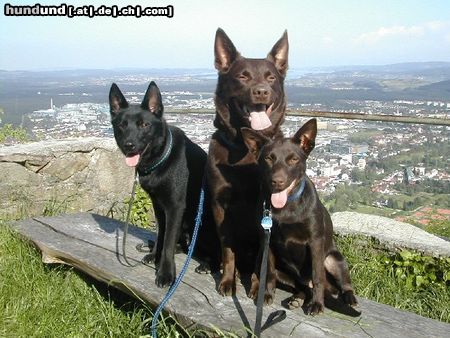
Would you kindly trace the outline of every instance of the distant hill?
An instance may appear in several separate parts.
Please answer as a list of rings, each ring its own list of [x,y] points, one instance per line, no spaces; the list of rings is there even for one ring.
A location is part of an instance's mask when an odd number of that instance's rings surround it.
[[[80,69],[33,71],[10,71],[0,70],[0,107],[5,110],[4,122],[20,123],[22,115],[37,109],[48,108],[51,97],[56,107],[64,104],[85,102],[102,103],[107,102],[107,93],[112,82],[117,82],[123,90],[133,92],[144,92],[150,80],[155,80],[163,92],[178,91],[188,91],[200,93],[214,93],[217,80],[217,73],[213,68],[189,69],[116,68],[118,69]],[[309,103],[325,103],[331,106],[337,106],[346,100],[368,100],[389,101],[402,99],[409,100],[439,100],[450,102],[450,62],[417,62],[386,65],[363,65],[290,69],[286,81],[286,90],[289,102],[294,104]]]
[[[445,80],[447,81],[442,81],[419,87],[418,90],[441,91],[447,93],[447,94],[450,93],[450,80]]]
[[[402,99],[411,100],[417,99],[422,100],[437,100],[450,101],[449,83],[450,79],[450,62],[416,62],[385,65],[365,65],[330,67],[317,69],[313,72],[301,74],[296,78],[288,78],[287,84],[297,87],[289,95],[289,100],[303,100],[308,98],[317,102],[317,98],[329,103],[339,100],[374,100],[385,101]],[[332,90],[340,88],[347,90]]]
[[[114,69],[79,69],[57,70],[27,71],[29,70],[8,71],[0,69],[0,80],[5,79],[25,79],[25,78],[34,80],[45,79],[83,79],[95,77],[110,78],[120,77],[134,75],[146,75],[150,77],[168,77],[187,76],[185,75],[200,77],[207,75],[210,76],[216,73],[213,69],[201,68],[192,69],[176,68],[161,69],[149,68],[116,68]]]
[[[406,90],[407,95],[411,97],[423,97],[428,99],[439,100],[443,100],[450,101],[450,80],[446,80],[422,86],[411,90]]]
[[[356,71],[360,72],[383,73],[433,73],[437,71],[444,71],[450,75],[450,62],[410,62],[406,63],[402,63],[383,65],[351,65],[347,66],[325,67],[323,69],[324,71],[345,72],[349,72]]]

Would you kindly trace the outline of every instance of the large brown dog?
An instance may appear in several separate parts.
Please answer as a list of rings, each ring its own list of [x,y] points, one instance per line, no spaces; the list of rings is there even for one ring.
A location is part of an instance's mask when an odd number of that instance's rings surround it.
[[[213,212],[221,243],[223,272],[218,290],[221,295],[232,295],[235,290],[235,282],[236,270],[243,272],[255,272],[262,231],[260,224],[262,205],[260,201],[260,178],[254,156],[250,154],[242,138],[240,127],[250,127],[270,138],[281,134],[279,128],[284,120],[286,103],[283,84],[288,64],[288,41],[286,31],[273,48],[265,59],[251,59],[242,57],[223,30],[218,28],[215,39],[215,66],[218,71],[218,83],[215,96],[216,114],[214,124],[217,129],[210,142],[206,173],[211,197]],[[253,283],[249,293],[250,297],[255,298],[257,291],[257,279],[255,274],[252,279]]]

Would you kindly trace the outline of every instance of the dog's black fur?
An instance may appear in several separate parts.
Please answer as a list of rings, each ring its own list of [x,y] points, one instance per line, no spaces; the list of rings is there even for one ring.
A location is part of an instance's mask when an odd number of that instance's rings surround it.
[[[210,142],[207,167],[207,180],[211,195],[212,208],[221,244],[223,273],[218,288],[219,293],[223,295],[232,295],[235,290],[236,271],[245,272],[253,272],[257,270],[257,258],[262,232],[258,215],[262,212],[259,200],[260,181],[258,167],[243,141],[240,127],[250,126],[249,111],[266,110],[272,125],[260,132],[268,137],[273,137],[281,134],[279,128],[284,119],[286,104],[283,84],[288,64],[288,41],[286,31],[273,48],[265,59],[251,59],[242,57],[222,29],[218,29],[215,38],[215,66],[218,71],[218,81],[215,98],[216,112],[214,124],[217,129]],[[257,291],[257,285],[253,282],[248,296],[255,298]]]
[[[335,245],[333,239],[333,225],[329,214],[319,199],[313,183],[306,175],[306,161],[315,144],[317,129],[316,119],[311,119],[300,128],[292,138],[280,138],[271,140],[248,128],[243,128],[242,132],[245,141],[250,151],[258,160],[261,171],[263,187],[263,197],[269,208],[271,194],[279,192],[289,188],[294,181],[294,187],[286,192],[290,195],[294,195],[304,178],[305,186],[302,196],[295,200],[287,200],[283,206],[278,208],[271,207],[274,224],[271,239],[271,251],[274,256],[277,271],[273,270],[273,264],[269,264],[266,298],[271,297],[274,291],[277,277],[279,281],[293,285],[298,293],[309,289],[302,287],[312,279],[312,297],[306,305],[306,313],[315,314],[323,311],[324,303],[324,292],[329,291],[333,293],[338,290],[342,299],[346,304],[353,305],[357,303],[351,284],[348,268],[344,258]],[[295,294],[292,299],[297,299]]]
[[[158,224],[158,231],[157,242],[149,256],[145,258],[149,261],[154,260],[157,268],[155,284],[159,287],[169,286],[175,279],[175,267],[174,256],[177,243],[186,251],[190,242],[195,220],[206,160],[206,154],[202,149],[187,138],[183,131],[176,127],[167,125],[163,117],[163,108],[161,94],[155,83],[151,81],[141,105],[129,105],[125,98],[116,84],[112,84],[109,95],[110,110],[114,134],[118,146],[125,156],[129,157],[139,154],[140,158],[137,168],[140,185],[149,195],[152,201]],[[208,205],[205,205],[203,222],[196,247],[196,255],[208,261],[212,269],[218,270],[220,255],[219,245],[217,235]],[[168,157],[152,171],[148,172],[148,168],[163,159],[164,153],[168,152],[169,128],[172,135],[173,145]]]

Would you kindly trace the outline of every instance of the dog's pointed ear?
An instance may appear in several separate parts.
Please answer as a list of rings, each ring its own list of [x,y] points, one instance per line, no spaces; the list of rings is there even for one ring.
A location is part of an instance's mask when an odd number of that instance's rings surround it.
[[[285,78],[288,67],[288,55],[289,47],[287,31],[286,29],[282,36],[276,43],[268,54],[267,59],[273,62],[276,68],[281,75]]]
[[[111,117],[115,117],[120,110],[123,109],[128,108],[128,103],[119,88],[115,83],[113,83],[110,89],[109,96],[109,101]]]
[[[300,146],[307,156],[312,151],[315,145],[315,141],[317,133],[317,120],[314,118],[306,122],[297,132],[292,138],[292,141]]]
[[[249,150],[256,158],[258,157],[262,147],[270,140],[269,138],[261,134],[250,128],[243,127],[242,129],[241,127],[241,132],[243,139]]]
[[[220,72],[227,72],[232,63],[240,56],[239,52],[238,52],[230,39],[222,29],[218,28],[216,32],[215,39],[214,51],[215,59],[215,68]]]
[[[159,89],[154,81],[152,81],[149,85],[146,92],[143,100],[141,104],[141,108],[149,111],[159,118],[161,118],[162,117],[164,108],[163,107],[161,94]]]

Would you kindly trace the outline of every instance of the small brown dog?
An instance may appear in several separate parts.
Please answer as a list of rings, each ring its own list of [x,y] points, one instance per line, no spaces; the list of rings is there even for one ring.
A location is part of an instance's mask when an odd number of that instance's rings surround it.
[[[271,209],[274,225],[272,229],[271,244],[271,251],[275,258],[275,264],[277,271],[273,271],[273,264],[269,264],[266,299],[274,293],[276,279],[294,287],[298,294],[293,296],[294,302],[302,292],[310,289],[303,286],[312,280],[312,295],[306,305],[306,313],[315,314],[322,312],[324,307],[324,290],[334,293],[337,289],[344,303],[352,306],[357,304],[351,284],[348,268],[344,258],[335,245],[333,239],[333,226],[329,213],[320,201],[314,185],[306,174],[306,161],[315,144],[317,129],[316,119],[311,119],[300,128],[292,138],[278,138],[273,141],[248,128],[242,128],[243,137],[251,153],[258,159],[263,183],[263,196],[267,208]]]

